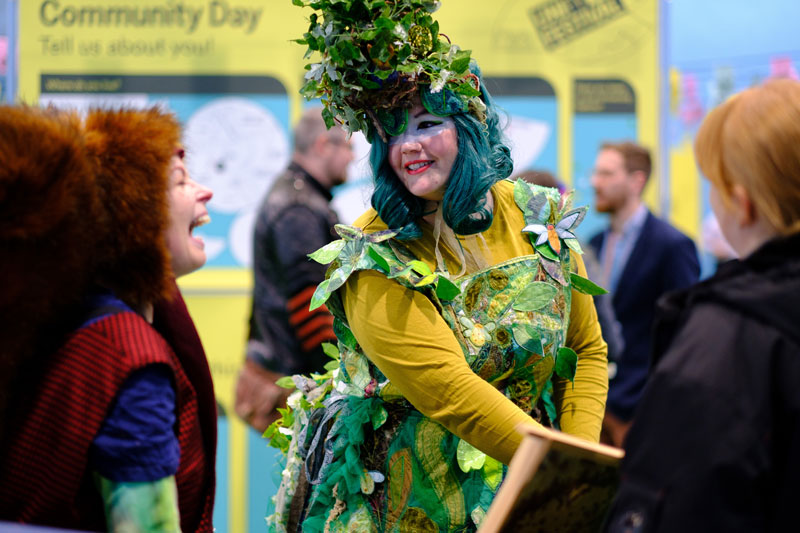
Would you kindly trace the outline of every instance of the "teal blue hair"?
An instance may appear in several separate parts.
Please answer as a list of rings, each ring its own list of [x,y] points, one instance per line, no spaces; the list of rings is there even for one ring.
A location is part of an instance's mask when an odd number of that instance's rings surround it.
[[[488,92],[481,82],[481,96],[486,106],[486,117],[485,124],[468,112],[451,115],[456,125],[458,153],[452,168],[442,202],[444,222],[458,234],[466,235],[482,232],[491,226],[493,213],[485,204],[487,192],[496,182],[509,176],[513,166],[509,148],[504,144],[499,115]],[[397,238],[403,240],[411,240],[422,236],[417,222],[423,215],[425,200],[412,195],[397,177],[390,166],[388,145],[376,133],[371,140],[370,162],[373,171],[375,188],[372,197],[372,205],[382,220],[391,228],[401,230]]]

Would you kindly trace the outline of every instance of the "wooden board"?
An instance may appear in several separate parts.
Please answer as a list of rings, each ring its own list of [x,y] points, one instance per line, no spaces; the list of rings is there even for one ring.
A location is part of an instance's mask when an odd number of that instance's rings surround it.
[[[525,437],[510,463],[508,473],[480,528],[480,533],[512,532],[524,531],[554,533],[594,532],[599,530],[619,483],[619,464],[624,454],[621,449],[590,442],[556,431],[534,426],[521,427]]]

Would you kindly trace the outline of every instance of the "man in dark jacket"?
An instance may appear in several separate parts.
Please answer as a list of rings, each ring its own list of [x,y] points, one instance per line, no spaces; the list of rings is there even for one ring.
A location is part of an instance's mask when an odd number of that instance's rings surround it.
[[[698,280],[700,270],[695,245],[691,240],[666,222],[654,216],[643,204],[641,197],[652,168],[650,153],[646,148],[630,142],[603,144],[597,158],[591,182],[595,192],[595,209],[610,215],[610,227],[592,238],[589,242],[599,261],[602,274],[598,282],[611,292],[614,311],[622,329],[624,348],[616,361],[612,361],[606,415],[604,419],[602,441],[617,446],[621,446],[648,376],[650,348],[650,336],[656,300],[664,293],[689,286]]]
[[[260,207],[255,226],[253,246],[254,292],[246,362],[237,387],[236,412],[258,430],[263,431],[277,414],[275,410],[285,398],[285,390],[271,384],[282,375],[301,373],[322,372],[327,359],[321,347],[322,342],[335,342],[333,318],[324,306],[309,312],[309,304],[316,287],[324,278],[326,267],[308,259],[308,254],[337,238],[332,228],[339,221],[330,206],[331,188],[345,182],[348,164],[353,160],[352,146],[340,126],[327,130],[319,108],[311,108],[304,113],[294,129],[294,150],[291,163],[270,189]]]

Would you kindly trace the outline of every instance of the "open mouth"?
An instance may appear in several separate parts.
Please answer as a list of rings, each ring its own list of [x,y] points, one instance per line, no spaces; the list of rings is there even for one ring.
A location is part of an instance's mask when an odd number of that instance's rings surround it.
[[[205,244],[202,237],[193,235],[194,229],[209,223],[211,221],[210,217],[206,212],[193,220],[190,225],[189,232],[189,236],[192,242],[201,249],[204,249]]]
[[[422,172],[428,168],[433,165],[434,162],[430,160],[424,161],[413,161],[405,165],[406,171],[410,174],[416,174]]]
[[[190,234],[198,227],[208,224],[211,220],[210,216],[206,212],[193,220],[190,225]]]

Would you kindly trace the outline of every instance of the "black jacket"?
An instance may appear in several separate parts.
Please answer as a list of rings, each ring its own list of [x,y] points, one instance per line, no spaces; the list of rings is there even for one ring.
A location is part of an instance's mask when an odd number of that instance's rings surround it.
[[[744,260],[723,264],[716,276],[688,290],[661,298],[654,334],[653,371],[625,445],[627,455],[623,463],[622,481],[607,527],[614,532],[798,531],[800,520],[795,506],[800,499],[800,233],[770,242]]]
[[[324,307],[309,313],[308,305],[316,285],[323,281],[327,267],[309,259],[308,255],[337,238],[333,228],[338,222],[337,216],[330,206],[332,194],[294,161],[273,185],[260,206],[254,229],[253,258],[254,289],[248,348],[248,357],[271,370],[285,374],[321,372],[329,358],[325,355],[317,338],[322,334],[324,341],[335,342],[332,328],[323,320],[317,320],[321,314],[329,314]]]

